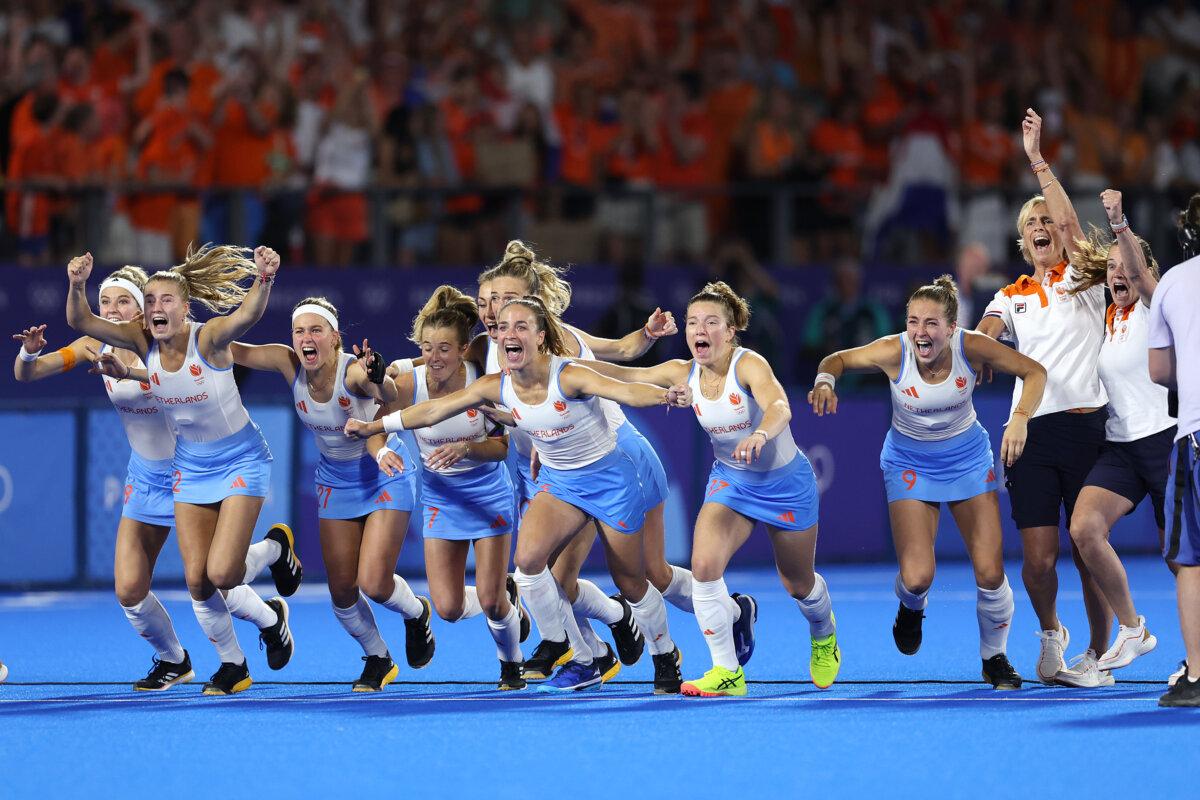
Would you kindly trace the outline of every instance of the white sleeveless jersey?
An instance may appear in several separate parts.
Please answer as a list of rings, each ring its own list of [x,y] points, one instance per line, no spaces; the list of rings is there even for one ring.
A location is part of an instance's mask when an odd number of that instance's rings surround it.
[[[374,419],[378,406],[374,399],[358,397],[350,391],[345,382],[347,367],[356,359],[353,354],[341,353],[333,384],[333,390],[330,400],[325,403],[316,402],[310,394],[304,370],[299,367],[292,387],[294,407],[301,421],[313,435],[318,449],[327,459],[339,461],[351,461],[360,459],[367,452],[365,441],[347,438],[344,433],[344,425],[351,418],[369,421]]]
[[[106,391],[124,427],[131,449],[145,460],[152,461],[170,460],[173,456],[175,447],[175,435],[158,405],[150,384],[127,379],[121,380],[105,377],[104,382]],[[140,359],[136,357],[132,367],[136,369],[144,367]],[[108,344],[101,348],[100,353],[114,350]]]
[[[721,394],[717,400],[708,400],[703,395],[700,384],[700,367],[693,362],[688,379],[693,395],[693,409],[700,425],[710,437],[717,460],[733,469],[757,472],[765,472],[787,466],[799,452],[789,427],[765,443],[757,460],[749,465],[735,461],[733,456],[736,445],[759,427],[764,413],[748,390],[741,386],[736,377],[736,366],[741,357],[752,351],[739,347],[734,352]]]
[[[616,448],[616,438],[600,405],[598,397],[571,399],[564,396],[559,385],[561,370],[571,363],[569,359],[552,355],[545,401],[535,406],[524,403],[517,397],[510,374],[503,374],[501,385],[501,400],[512,412],[518,428],[533,438],[542,464],[558,469],[569,470],[582,468],[601,459]]]
[[[487,419],[474,407],[462,413],[429,427],[419,428],[412,431],[418,445],[423,463],[439,446],[460,442],[476,442],[486,440]],[[429,400],[426,365],[415,367],[413,374],[414,386],[414,404]],[[457,475],[471,471],[486,463],[475,459],[463,458],[450,467],[434,471],[439,475]],[[466,373],[465,387],[477,379],[477,370],[471,362],[463,362]]]
[[[197,341],[202,324],[190,323],[189,338],[184,362],[177,372],[168,372],[162,366],[157,342],[153,342],[148,355],[147,366],[155,399],[178,437],[193,442],[212,442],[229,436],[241,430],[249,421],[249,416],[242,404],[232,368],[218,369],[208,364],[198,352]]]
[[[599,401],[607,419],[611,430],[615,432],[628,421],[620,405],[614,401],[600,397]],[[569,326],[563,327],[572,334],[578,343],[580,350],[580,358],[588,360],[598,360],[593,351],[585,342],[576,329]]]
[[[928,441],[943,441],[968,430],[976,421],[976,413],[971,399],[977,378],[963,350],[964,330],[960,327],[952,336],[947,345],[951,351],[951,369],[946,379],[936,384],[925,383],[919,372],[914,348],[906,333],[899,336],[902,345],[901,366],[898,378],[890,383],[892,406],[892,426],[898,432],[914,439]]]
[[[1123,310],[1111,304],[1107,312],[1103,344],[1100,351],[1098,366],[1101,381],[1107,393],[1109,414],[1106,424],[1106,439],[1116,442],[1129,442],[1162,431],[1176,424],[1176,420],[1168,414],[1168,389],[1151,381],[1148,370],[1148,351],[1149,311],[1139,300],[1132,306]]]
[[[509,438],[510,446],[519,454],[528,460],[532,456],[534,444],[529,434],[519,428],[506,428]],[[489,337],[487,346],[486,369],[486,374],[498,374],[504,372],[499,362],[499,346]],[[505,405],[499,405],[500,410],[509,410]]]

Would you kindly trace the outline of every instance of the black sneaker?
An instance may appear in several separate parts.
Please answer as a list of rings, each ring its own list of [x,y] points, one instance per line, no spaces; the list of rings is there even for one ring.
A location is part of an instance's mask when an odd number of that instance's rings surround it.
[[[654,684],[654,694],[679,694],[682,682],[680,667],[682,662],[682,656],[677,646],[672,652],[652,656],[655,671]]]
[[[146,677],[135,682],[134,689],[138,691],[163,691],[177,684],[189,682],[195,677],[188,653],[185,649],[183,661],[176,663],[164,661],[154,657],[152,668]]]
[[[416,597],[423,607],[423,611],[419,617],[405,620],[406,638],[406,658],[410,667],[414,669],[420,669],[428,665],[434,655],[436,643],[430,624],[432,612],[429,600],[422,596]]]
[[[497,689],[501,691],[518,690],[526,688],[527,684],[526,680],[522,677],[522,662],[517,661],[513,662],[500,660],[500,678],[497,685]]]
[[[555,668],[567,663],[573,657],[573,650],[567,641],[558,642],[544,639],[535,649],[531,657],[525,660],[522,671],[522,676],[528,681],[538,681],[545,680],[552,675]]]
[[[632,615],[632,611],[627,601],[619,593],[610,598],[621,604],[623,612],[620,620],[608,626],[612,632],[620,660],[625,666],[631,666],[637,663],[643,653],[645,642],[644,637]]]
[[[752,657],[755,646],[754,627],[757,617],[757,604],[753,596],[742,594],[734,593],[730,596],[740,608],[740,617],[732,626],[736,657],[740,665],[746,665]]]
[[[286,597],[293,595],[301,584],[303,577],[303,569],[299,558],[295,551],[294,535],[288,525],[281,523],[275,523],[264,537],[279,543],[281,548],[281,555],[269,567],[278,592],[281,596]]]
[[[264,601],[277,613],[277,620],[275,624],[260,630],[260,649],[264,644],[266,648],[268,666],[273,670],[279,670],[288,664],[294,652],[294,641],[288,624],[289,608],[286,602],[281,598],[277,597]]]
[[[398,666],[394,663],[389,654],[381,656],[363,656],[362,659],[365,663],[362,674],[352,685],[352,692],[379,692],[398,675]]]
[[[250,687],[252,682],[248,669],[247,661],[243,661],[240,665],[223,661],[220,667],[203,687],[203,695],[230,695],[244,691]]]
[[[1170,687],[1169,691],[1159,698],[1158,705],[1162,707],[1200,707],[1200,679],[1191,681],[1186,672]]]
[[[893,627],[893,635],[896,646],[901,653],[908,655],[912,655],[918,652],[922,641],[922,621],[925,615],[922,611],[914,611],[900,603]]]
[[[531,622],[527,611],[520,601],[518,589],[515,580],[511,574],[506,577],[506,589],[511,603],[517,607],[519,613],[520,623],[520,631],[519,642],[524,643],[529,637],[531,630]]]
[[[1022,679],[1008,660],[1005,654],[1001,653],[987,659],[982,660],[982,677],[985,682],[991,684],[995,690],[1013,690],[1020,689],[1022,685]]]
[[[593,664],[599,672],[603,682],[607,682],[613,678],[620,672],[621,664],[608,644],[604,642],[605,650],[605,654],[599,657],[594,658]]]

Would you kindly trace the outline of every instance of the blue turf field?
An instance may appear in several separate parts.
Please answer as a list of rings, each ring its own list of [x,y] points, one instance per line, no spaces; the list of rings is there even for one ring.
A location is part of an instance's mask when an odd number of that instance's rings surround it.
[[[364,790],[391,791],[408,798],[436,792],[479,797],[630,797],[660,793],[684,798],[754,796],[783,791],[815,796],[1016,796],[1052,793],[1195,797],[1189,748],[1180,737],[1200,731],[1200,710],[1157,709],[1156,700],[1182,654],[1171,576],[1156,558],[1128,564],[1136,601],[1159,640],[1159,649],[1117,674],[1117,686],[1089,691],[1028,685],[1020,692],[994,693],[980,685],[973,583],[964,564],[943,565],[932,593],[922,650],[914,658],[899,655],[891,640],[893,566],[824,567],[839,624],[844,664],[838,684],[824,693],[807,683],[808,627],[769,572],[733,572],[726,578],[731,590],[755,593],[760,603],[757,650],[749,669],[750,697],[740,700],[697,700],[649,695],[649,657],[598,691],[564,697],[494,691],[494,649],[481,617],[454,626],[436,622],[437,656],[425,671],[401,670],[400,681],[378,695],[350,695],[348,685],[361,669],[359,649],[336,624],[321,586],[305,587],[292,601],[296,655],[285,671],[270,673],[251,626],[237,623],[257,685],[232,698],[203,698],[198,682],[157,696],[134,694],[127,685],[149,667],[149,650],[137,640],[112,597],[102,592],[0,596],[0,657],[13,671],[0,693],[0,797],[59,796],[343,796]],[[181,591],[161,595],[202,679],[218,666]],[[1019,589],[1009,656],[1027,679],[1037,655],[1036,621]],[[693,678],[708,665],[707,652],[693,618],[671,609],[672,630],[684,654],[684,676]],[[1082,650],[1086,634],[1077,578],[1069,562],[1061,563],[1060,614]],[[377,618],[395,654],[404,651],[401,619],[377,607]],[[1009,579],[1019,586],[1019,565],[1010,564]]]

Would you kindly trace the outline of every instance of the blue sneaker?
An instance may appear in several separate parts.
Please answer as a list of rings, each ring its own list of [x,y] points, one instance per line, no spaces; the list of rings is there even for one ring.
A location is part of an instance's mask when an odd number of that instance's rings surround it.
[[[600,685],[602,681],[602,677],[594,661],[586,664],[572,661],[561,667],[555,675],[537,686],[538,690],[544,692],[558,692],[577,691]]]
[[[753,654],[755,646],[754,627],[757,617],[757,604],[753,596],[735,593],[730,596],[742,610],[738,621],[733,624],[732,631],[735,647],[735,651],[739,664],[743,666],[749,662]]]

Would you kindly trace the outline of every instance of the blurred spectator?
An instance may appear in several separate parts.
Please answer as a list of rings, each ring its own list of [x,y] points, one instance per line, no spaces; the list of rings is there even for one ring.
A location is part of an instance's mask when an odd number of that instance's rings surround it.
[[[955,277],[959,290],[959,300],[957,324],[965,329],[974,330],[980,319],[984,309],[997,290],[1010,282],[1005,275],[994,270],[989,249],[980,243],[974,242],[966,245],[960,249],[955,266]]]
[[[14,141],[9,161],[8,179],[19,185],[6,194],[6,219],[8,227],[15,237],[18,262],[24,265],[37,265],[49,263],[50,257],[49,244],[51,196],[48,190],[58,176],[52,134],[55,119],[59,109],[59,101],[54,93],[31,93],[29,124]],[[24,181],[35,185],[27,188],[19,186]]]
[[[668,85],[663,102],[657,137],[662,149],[656,161],[656,184],[662,190],[655,212],[654,259],[692,263],[700,261],[707,249],[708,233],[707,208],[703,197],[688,192],[713,184],[715,178],[711,160],[714,132],[703,105],[699,75],[695,73],[680,73]]]
[[[811,373],[821,358],[835,351],[864,345],[893,331],[888,312],[882,305],[862,293],[863,276],[861,267],[857,262],[843,259],[835,265],[832,276],[833,292],[813,306],[807,318],[803,335],[803,374]],[[839,385],[854,389],[879,380],[879,373],[852,373],[839,378]]]
[[[749,328],[740,337],[742,344],[756,351],[773,364],[784,364],[778,357],[784,351],[788,337],[783,318],[782,301],[778,284],[768,271],[763,268],[745,240],[734,238],[719,243],[710,256],[709,280],[723,280],[748,302],[752,310]],[[780,378],[789,379],[785,367],[781,367]]]

